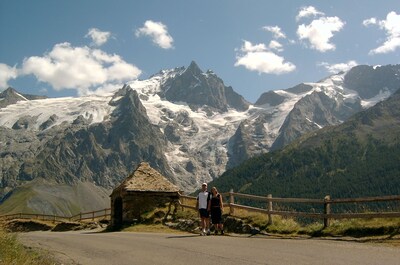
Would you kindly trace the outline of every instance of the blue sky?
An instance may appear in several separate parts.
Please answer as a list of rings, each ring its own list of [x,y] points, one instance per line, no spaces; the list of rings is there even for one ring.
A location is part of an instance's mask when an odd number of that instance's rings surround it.
[[[229,86],[253,103],[264,91],[290,88],[302,82],[315,82],[331,74],[359,64],[379,65],[398,64],[400,60],[400,3],[391,0],[377,1],[373,0],[355,1],[348,0],[320,1],[204,0],[200,1],[182,0],[153,0],[139,1],[117,0],[110,1],[100,0],[41,0],[37,1],[1,0],[0,5],[0,91],[12,86],[23,93],[46,95],[50,97],[84,95],[112,90],[124,83],[136,79],[145,79],[161,70],[189,65],[194,59],[203,71],[212,70]]]

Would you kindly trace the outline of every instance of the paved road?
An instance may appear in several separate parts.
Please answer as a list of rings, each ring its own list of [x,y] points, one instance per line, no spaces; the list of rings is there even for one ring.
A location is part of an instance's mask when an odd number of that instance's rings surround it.
[[[204,236],[189,234],[138,233],[128,232],[98,233],[77,231],[73,232],[36,232],[24,233],[19,235],[20,240],[26,245],[43,248],[55,252],[57,257],[65,264],[100,265],[128,265],[137,264],[144,265],[151,264],[176,265],[183,264],[195,265],[216,264],[220,265],[231,264],[239,264],[243,265],[250,264],[286,264],[306,265],[339,264],[347,265],[364,264],[389,265],[400,264],[400,248],[379,246],[361,243],[325,240],[303,239],[274,239],[266,237]]]

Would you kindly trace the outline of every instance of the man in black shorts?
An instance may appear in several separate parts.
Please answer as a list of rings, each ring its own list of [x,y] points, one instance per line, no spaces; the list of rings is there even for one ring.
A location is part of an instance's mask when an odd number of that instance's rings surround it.
[[[203,183],[202,185],[202,189],[199,193],[197,197],[196,209],[198,210],[200,215],[201,221],[201,235],[209,235],[210,233],[209,210],[208,212],[209,194],[207,190],[207,183]]]

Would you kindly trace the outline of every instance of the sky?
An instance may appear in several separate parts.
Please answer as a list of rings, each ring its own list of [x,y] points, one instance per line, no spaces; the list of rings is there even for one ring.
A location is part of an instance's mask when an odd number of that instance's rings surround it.
[[[221,78],[226,86],[230,86],[247,100],[254,103],[264,92],[292,87],[303,82],[316,82],[332,74],[347,70],[356,65],[383,65],[400,63],[400,5],[397,0],[375,0],[295,1],[283,0],[277,1],[255,0],[148,0],[144,1],[124,0],[41,0],[35,1],[13,0],[0,0],[0,92],[11,86],[22,93],[53,97],[78,96],[108,92],[121,87],[124,83],[138,79],[146,79],[164,69],[187,66],[194,60],[203,71],[211,70]]]

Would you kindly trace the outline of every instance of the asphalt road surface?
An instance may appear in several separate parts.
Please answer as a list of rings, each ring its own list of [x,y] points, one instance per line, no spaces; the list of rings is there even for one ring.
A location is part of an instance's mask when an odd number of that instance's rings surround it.
[[[128,265],[137,264],[144,265],[151,264],[176,265],[183,264],[187,265],[234,264],[285,264],[308,265],[337,264],[350,265],[361,264],[366,265],[370,264],[383,265],[400,264],[400,248],[362,243],[315,239],[275,239],[266,237],[222,236],[202,236],[190,234],[145,233],[123,232],[101,233],[77,231],[73,232],[35,232],[23,233],[19,235],[20,241],[28,246],[37,247],[51,251],[63,264],[102,265]]]

